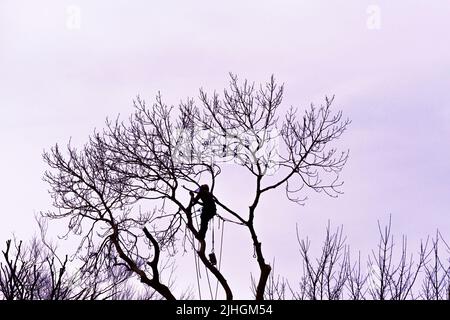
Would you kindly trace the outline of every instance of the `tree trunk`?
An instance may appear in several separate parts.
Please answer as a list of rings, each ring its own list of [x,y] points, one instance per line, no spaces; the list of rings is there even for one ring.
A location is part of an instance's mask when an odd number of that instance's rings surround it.
[[[264,300],[264,294],[268,278],[270,274],[271,270],[271,266],[265,263],[264,257],[261,248],[261,244],[258,240],[256,233],[254,229],[253,224],[249,223],[248,226],[251,234],[256,255],[258,264],[260,269],[260,275],[258,283],[256,290],[256,294],[255,299],[258,300]]]

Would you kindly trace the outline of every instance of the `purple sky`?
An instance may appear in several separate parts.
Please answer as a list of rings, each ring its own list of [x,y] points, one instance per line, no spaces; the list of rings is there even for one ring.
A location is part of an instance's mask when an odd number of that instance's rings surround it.
[[[336,200],[313,194],[303,208],[285,201],[279,192],[262,201],[262,213],[257,224],[268,261],[276,257],[276,270],[294,280],[298,264],[295,222],[302,235],[321,242],[328,219],[336,226],[343,224],[350,244],[364,252],[375,245],[377,237],[376,219],[386,222],[392,213],[394,232],[399,236],[405,232],[413,245],[439,228],[445,233],[450,227],[449,211],[450,203],[450,66],[450,2],[446,0],[364,1],[359,0],[323,1],[228,1],[219,7],[211,1],[134,1],[132,6],[129,1],[0,1],[0,145],[2,155],[0,159],[0,197],[3,203],[0,241],[4,241],[13,233],[22,238],[29,238],[36,229],[33,213],[51,208],[46,185],[41,179],[45,167],[41,157],[42,151],[57,142],[65,143],[71,136],[76,143],[83,143],[95,127],[101,128],[106,116],[127,115],[132,111],[131,101],[138,93],[150,102],[160,89],[167,104],[174,104],[189,96],[198,97],[198,87],[221,91],[227,84],[229,71],[255,81],[266,81],[272,73],[286,85],[284,106],[307,107],[310,102],[321,103],[325,95],[336,95],[335,105],[354,121],[340,143],[351,150],[350,159],[343,173],[345,194]],[[257,270],[256,261],[247,261],[253,248],[245,231],[235,232],[230,228],[224,254],[224,272],[233,287],[240,289],[239,298],[249,297],[249,272]],[[244,183],[237,186],[222,179],[219,195],[244,208],[247,204],[241,195],[249,192]],[[380,12],[379,28],[373,29],[371,12],[368,5],[376,5]],[[181,259],[178,270],[193,267],[192,256]],[[71,4],[80,10],[79,26],[71,8]],[[242,247],[242,252],[231,253],[231,247]]]

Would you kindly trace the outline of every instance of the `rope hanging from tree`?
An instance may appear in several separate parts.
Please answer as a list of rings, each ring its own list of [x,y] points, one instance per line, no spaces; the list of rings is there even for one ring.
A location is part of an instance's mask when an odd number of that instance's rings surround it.
[[[221,270],[222,260],[224,232],[225,221],[222,217],[218,216],[218,229],[222,228],[221,232],[220,243],[219,256],[218,267],[217,264],[217,260],[215,254],[215,234],[214,217],[211,222],[212,226],[212,248],[211,253],[209,256],[211,264],[216,267],[219,272]],[[200,282],[201,278],[200,263],[199,258],[194,252],[194,259],[196,271],[196,277],[199,296],[200,301],[202,298],[201,287]],[[207,278],[208,285],[210,293],[211,299],[217,299],[219,282],[220,281],[216,280],[216,286],[214,296],[212,290],[208,272],[210,271],[205,267],[205,271]],[[191,240],[189,237],[193,248],[195,251],[195,237],[193,235]],[[198,220],[196,215],[195,218],[198,229]],[[222,219],[222,227],[220,222]],[[199,210],[194,210],[195,213]]]

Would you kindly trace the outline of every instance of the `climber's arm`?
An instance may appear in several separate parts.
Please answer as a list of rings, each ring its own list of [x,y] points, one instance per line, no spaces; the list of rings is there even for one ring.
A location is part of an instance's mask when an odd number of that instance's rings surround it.
[[[191,206],[192,206],[198,203],[200,198],[200,194],[198,192],[197,196],[194,196],[194,192],[190,191],[191,201]]]

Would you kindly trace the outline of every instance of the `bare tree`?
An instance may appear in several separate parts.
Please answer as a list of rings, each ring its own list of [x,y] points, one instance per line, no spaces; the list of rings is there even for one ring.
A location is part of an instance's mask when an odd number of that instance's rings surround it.
[[[310,255],[310,239],[302,240],[298,237],[300,248],[300,253],[302,261],[303,273],[299,285],[299,291],[295,291],[290,287],[292,293],[295,299],[324,300],[322,299],[339,300],[342,296],[347,278],[348,252],[345,246],[345,239],[343,236],[343,227],[339,228],[336,232],[331,232],[330,225],[328,225],[326,231],[326,235],[324,243],[322,247],[320,258],[313,260]]]
[[[450,258],[444,259],[440,250],[439,243],[444,243],[444,248],[449,254],[450,248],[443,238],[440,232],[436,232],[435,236],[432,240],[432,244],[431,249],[427,256],[428,260],[425,264],[425,275],[422,284],[422,288],[420,296],[421,298],[429,300],[450,300]]]
[[[352,263],[351,256],[349,250],[347,250],[347,256],[348,254],[347,263],[345,267],[346,271],[346,279],[345,284],[350,300],[363,300],[367,293],[368,287],[367,289],[366,283],[368,278],[368,274],[362,270],[361,265],[361,255],[359,251],[358,256],[358,260]]]
[[[33,239],[29,246],[24,246],[22,241],[10,240],[6,240],[6,248],[2,251],[3,257],[3,262],[0,262],[0,292],[4,299],[9,300],[22,300],[45,299],[57,300],[66,298],[71,294],[70,288],[66,286],[66,275],[67,257],[58,265],[59,261],[55,261],[55,257],[47,255],[42,244],[37,241],[37,239]]]
[[[57,252],[58,248],[47,239],[47,225],[45,220],[37,219],[40,232],[40,238],[34,236],[31,241],[26,243],[15,239],[6,241],[6,246],[2,253],[3,260],[0,259],[0,299],[13,300],[73,300],[138,299],[152,300],[164,298],[157,292],[148,286],[142,293],[131,277],[131,273],[128,268],[120,265],[110,269],[94,268],[87,268],[84,255],[80,257],[75,254],[71,256],[65,255],[63,259]],[[183,293],[182,298],[189,297],[189,291]],[[169,286],[174,285],[171,280]]]
[[[97,299],[107,299],[112,297],[118,290],[126,278],[112,277],[111,276],[103,277],[99,274],[89,277],[84,273],[77,271],[70,271],[69,261],[67,254],[62,260],[41,241],[34,237],[26,246],[22,241],[10,240],[6,241],[6,248],[2,251],[3,257],[3,262],[0,262],[0,297],[7,300],[74,300]]]
[[[161,272],[165,270],[161,258],[173,259],[178,247],[178,239],[189,240],[200,260],[219,282],[227,299],[233,299],[233,293],[224,275],[207,257],[205,241],[196,228],[196,217],[192,202],[186,201],[186,190],[198,188],[207,178],[213,191],[221,171],[221,161],[233,161],[254,176],[254,197],[246,214],[232,209],[233,203],[225,203],[216,197],[215,201],[223,212],[222,219],[241,225],[248,230],[260,270],[255,299],[263,299],[271,267],[266,263],[254,223],[261,197],[280,187],[285,187],[287,198],[300,204],[307,199],[299,194],[304,187],[333,196],[339,195],[339,174],[347,159],[348,152],[339,153],[329,145],[341,136],[349,124],[349,120],[342,120],[342,113],[331,114],[332,99],[325,98],[325,105],[318,108],[313,106],[298,120],[296,110],[292,109],[287,113],[278,133],[277,128],[279,108],[282,102],[283,86],[278,86],[273,76],[268,83],[258,88],[246,81],[241,86],[236,76],[231,75],[230,89],[224,91],[223,99],[216,92],[210,97],[200,89],[200,107],[190,98],[176,108],[165,105],[159,94],[151,108],[139,97],[134,102],[136,111],[127,122],[108,120],[102,133],[95,133],[80,151],[70,144],[64,153],[57,145],[43,155],[51,169],[45,173],[45,180],[49,183],[57,212],[45,212],[46,217],[53,219],[65,218],[69,220],[68,231],[82,236],[78,252],[84,258],[86,270],[111,270],[118,266],[124,266],[144,283],[167,299],[175,299],[169,287],[162,282]],[[281,139],[281,147],[275,144]]]
[[[256,290],[256,299],[263,299],[265,289],[271,268],[265,261],[261,243],[258,238],[254,222],[260,200],[262,196],[279,187],[285,187],[287,198],[301,204],[307,198],[298,196],[304,186],[318,192],[324,191],[331,196],[335,196],[340,192],[337,188],[343,184],[339,180],[339,174],[348,159],[348,152],[337,153],[336,149],[331,148],[330,144],[341,136],[351,121],[342,119],[342,113],[331,114],[332,99],[325,98],[325,105],[317,109],[312,105],[301,118],[297,119],[297,110],[290,109],[282,123],[281,132],[277,132],[278,115],[284,91],[284,85],[278,86],[273,76],[268,83],[258,88],[246,81],[241,86],[236,76],[231,74],[230,90],[224,90],[224,98],[220,99],[218,94],[214,93],[211,98],[202,90],[200,91],[201,111],[194,107],[192,102],[184,105],[184,112],[194,119],[198,126],[206,129],[213,133],[213,139],[222,138],[218,145],[227,156],[231,154],[236,163],[250,172],[254,179],[254,198],[250,204],[247,217],[217,201],[223,208],[247,228],[251,237],[260,270],[260,274]],[[279,137],[282,143],[277,148],[273,146]]]
[[[407,239],[403,235],[400,250],[400,255],[396,255],[394,238],[391,231],[391,219],[389,224],[382,228],[379,222],[378,227],[380,238],[377,249],[372,251],[367,260],[367,268],[362,267],[360,252],[357,261],[351,260],[350,249],[345,243],[342,231],[342,227],[333,232],[327,226],[325,239],[318,258],[314,259],[310,251],[310,239],[299,240],[301,262],[303,267],[297,289],[286,281],[273,281],[280,278],[272,275],[266,290],[267,297],[275,298],[277,292],[283,292],[278,297],[306,300],[326,299],[331,300],[339,299],[362,300],[368,299],[375,300],[406,300],[421,299],[434,300],[450,299],[449,291],[450,285],[450,273],[449,258],[445,258],[439,247],[439,242],[444,243],[444,248],[449,254],[450,250],[439,231],[433,240],[431,248],[429,248],[429,240],[422,242],[416,255],[408,254]],[[285,293],[288,287],[290,296]]]
[[[44,178],[51,184],[54,203],[59,212],[48,212],[44,215],[49,218],[58,218],[69,217],[69,230],[83,236],[77,251],[84,263],[81,269],[88,273],[94,273],[100,270],[109,272],[115,268],[124,266],[130,271],[138,275],[141,281],[154,289],[167,299],[175,299],[168,287],[160,282],[160,272],[158,268],[161,246],[167,245],[166,238],[159,242],[148,230],[144,225],[153,220],[153,212],[142,212],[132,215],[132,205],[138,196],[128,182],[131,178],[125,176],[109,170],[113,164],[108,152],[101,140],[96,135],[80,154],[69,145],[68,150],[69,156],[66,160],[57,145],[50,153],[44,154],[44,158],[51,167],[59,170],[55,174],[47,172]],[[146,272],[148,266],[152,272],[152,277],[148,276]],[[153,251],[145,250],[145,247],[151,247]]]
[[[401,255],[397,264],[394,260],[394,241],[391,232],[391,219],[383,231],[379,223],[378,223],[380,238],[377,251],[373,251],[368,260],[370,276],[370,282],[369,293],[373,299],[384,300],[388,299],[399,300],[403,300],[411,297],[412,292],[411,290],[416,281],[418,275],[424,265],[427,253],[427,245],[421,244],[418,263],[414,263],[412,255],[408,259],[407,252],[407,240],[405,236],[402,237],[402,244]]]

